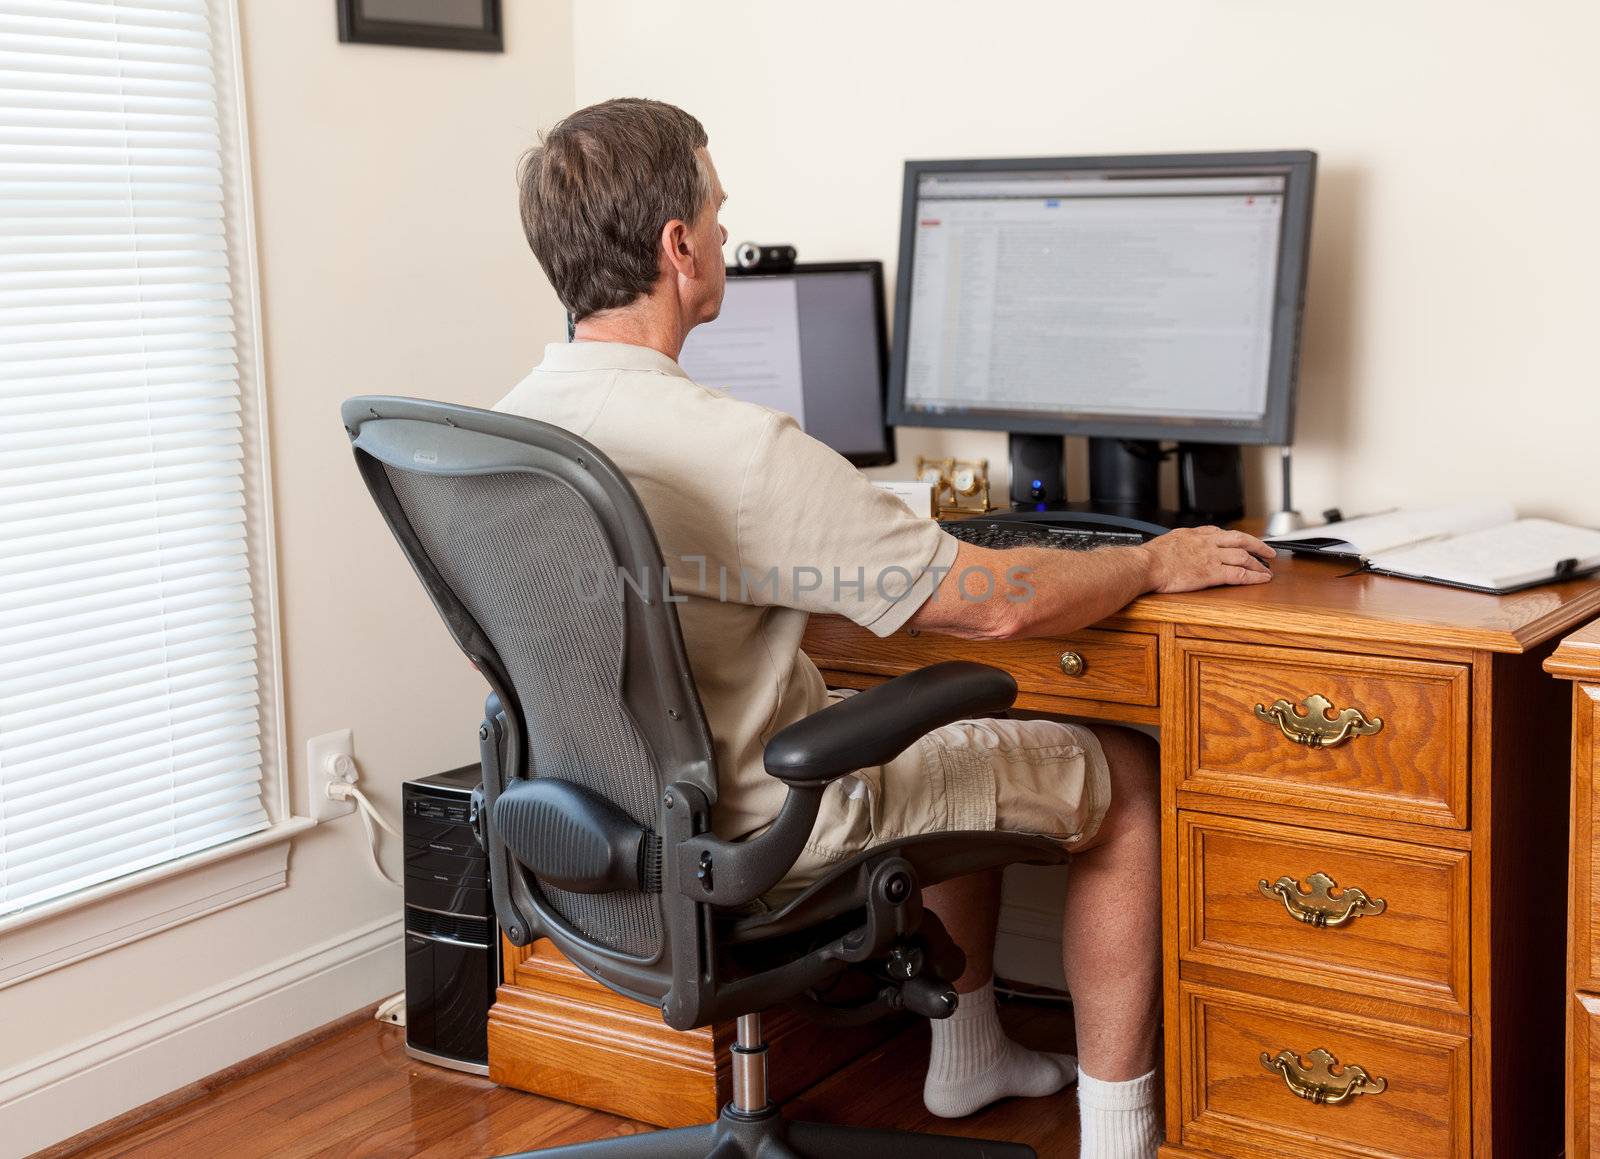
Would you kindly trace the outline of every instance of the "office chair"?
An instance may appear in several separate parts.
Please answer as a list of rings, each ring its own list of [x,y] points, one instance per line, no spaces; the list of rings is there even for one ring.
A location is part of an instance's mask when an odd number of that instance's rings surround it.
[[[1058,863],[1061,849],[1044,838],[994,832],[934,834],[893,841],[853,857],[777,909],[751,905],[781,882],[808,839],[826,786],[846,773],[884,763],[939,725],[1010,707],[1017,689],[1009,673],[967,661],[937,664],[873,688],[782,729],[764,748],[765,769],[788,787],[780,813],[764,833],[736,844],[716,838],[709,821],[719,788],[712,742],[692,679],[653,530],[628,480],[596,448],[559,428],[515,416],[420,400],[362,396],[345,402],[341,415],[366,484],[450,631],[491,688],[479,734],[484,776],[481,834],[488,850],[494,906],[503,932],[516,945],[546,936],[583,971],[613,990],[659,1008],[666,1023],[679,1031],[736,1018],[731,1101],[712,1124],[553,1148],[536,1154],[573,1159],[610,1156],[876,1159],[1034,1156],[1029,1146],[790,1121],[768,1102],[761,1011],[792,1001],[813,1016],[848,1024],[902,1009],[934,1019],[953,1013],[963,958],[921,902],[921,886],[1015,862]]]

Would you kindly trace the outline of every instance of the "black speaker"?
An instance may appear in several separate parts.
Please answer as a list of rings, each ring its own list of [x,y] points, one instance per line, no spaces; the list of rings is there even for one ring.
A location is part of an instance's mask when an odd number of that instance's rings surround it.
[[[1124,513],[1153,511],[1160,506],[1159,475],[1163,455],[1159,442],[1151,440],[1128,440],[1096,437],[1089,440],[1089,500],[1095,510]]]
[[[1065,445],[1063,436],[1010,433],[1008,437],[1010,468],[1010,496],[1013,504],[1023,506],[1045,503],[1062,503],[1066,496],[1064,460]]]
[[[1226,444],[1179,443],[1178,451],[1180,506],[1185,515],[1216,523],[1227,523],[1241,518],[1244,513],[1244,490],[1242,457],[1239,446]]]

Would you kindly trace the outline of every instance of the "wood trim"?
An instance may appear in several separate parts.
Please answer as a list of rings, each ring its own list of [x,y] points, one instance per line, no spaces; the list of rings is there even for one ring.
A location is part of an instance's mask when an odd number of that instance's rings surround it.
[[[1563,640],[1545,664],[1545,670],[1553,675],[1564,678],[1600,682],[1600,620],[1596,620]]]
[[[1256,801],[1179,788],[1176,795],[1178,808],[1220,815],[1385,839],[1423,844],[1439,848],[1470,850],[1475,846],[1473,831],[1405,821],[1387,820],[1363,816],[1354,817],[1333,813],[1316,813],[1296,805],[1266,801]],[[1164,747],[1169,743],[1165,727],[1162,742]]]
[[[1161,715],[1160,778],[1161,808],[1161,879],[1164,889],[1172,889],[1180,871],[1178,824],[1180,803],[1178,787],[1188,760],[1184,702],[1185,673],[1179,658],[1177,632],[1171,624],[1160,631]],[[1165,1108],[1165,1138],[1178,1141],[1183,1121],[1180,1078],[1182,1066],[1178,1029],[1180,1011],[1179,906],[1165,903],[1161,905],[1163,940],[1163,1021]]]
[[[1568,991],[1565,1054],[1566,1113],[1565,1136],[1568,1156],[1592,1156],[1600,1149],[1594,1117],[1600,1036],[1594,1032],[1600,1015],[1600,935],[1600,924],[1596,920],[1595,874],[1597,869],[1596,808],[1600,794],[1600,684],[1576,683],[1572,691],[1573,726],[1571,756],[1571,856],[1569,860],[1566,975]]]
[[[1583,683],[1573,685],[1572,777],[1568,906],[1569,990],[1600,994],[1600,923],[1596,922],[1594,876],[1597,868],[1596,831],[1596,806],[1600,788],[1600,685]]]
[[[28,1159],[65,1159],[115,1136],[131,1131],[149,1121],[216,1093],[221,1088],[375,1017],[377,1004],[358,1010],[295,1037],[134,1108],[31,1155]]]
[[[1377,1017],[1385,1021],[1429,1031],[1466,1037],[1473,1031],[1470,1013],[1448,1011],[1441,1007],[1402,1002],[1385,996],[1366,995],[1355,990],[1340,990],[1323,987],[1312,990],[1300,979],[1263,972],[1259,965],[1251,967],[1185,960],[1179,964],[1180,981],[1187,986],[1197,985],[1295,1004],[1314,1002],[1320,1010],[1358,1017]]]
[[[1566,1155],[1578,1159],[1595,1156],[1597,1147],[1594,1118],[1597,1072],[1596,1056],[1600,1051],[1600,1036],[1595,1032],[1600,1020],[1600,996],[1584,993],[1573,993],[1568,1002]]]
[[[1331,645],[1327,638],[1279,631],[1264,632],[1260,626],[1253,629],[1233,629],[1181,624],[1175,626],[1176,636],[1218,643],[1269,644],[1279,647],[1327,651],[1332,646],[1336,651],[1358,655],[1372,655],[1362,648]],[[1443,647],[1435,644],[1386,640],[1382,642],[1382,655],[1389,657],[1462,664],[1470,664],[1475,654],[1473,650],[1459,647]]]
[[[711,1121],[731,1094],[730,1048],[735,1036],[732,1022],[678,1033],[662,1023],[659,1011],[618,994],[589,978],[545,939],[521,948],[503,942],[506,979],[489,1014],[490,1079],[500,1084],[664,1127],[686,1126]],[[830,1027],[815,1023],[785,1007],[766,1012],[762,1027],[770,1050],[769,1093],[781,1102],[845,1066],[903,1029],[904,1019],[884,1018],[860,1027]]]

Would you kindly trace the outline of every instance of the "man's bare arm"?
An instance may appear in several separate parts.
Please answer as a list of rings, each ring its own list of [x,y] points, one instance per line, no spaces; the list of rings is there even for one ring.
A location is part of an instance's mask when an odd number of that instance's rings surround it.
[[[1264,562],[1276,553],[1253,535],[1207,527],[1175,530],[1142,546],[1078,552],[1046,548],[989,549],[961,542],[953,569],[907,623],[912,628],[973,639],[1063,635],[1101,620],[1145,593],[1190,591],[1205,587],[1269,582],[1272,574]]]

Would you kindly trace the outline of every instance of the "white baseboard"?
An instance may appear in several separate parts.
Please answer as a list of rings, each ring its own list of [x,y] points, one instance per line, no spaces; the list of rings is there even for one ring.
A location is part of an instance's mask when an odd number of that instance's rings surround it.
[[[402,920],[397,914],[257,968],[207,992],[0,1073],[0,1156],[26,1156],[392,994],[403,986]]]

